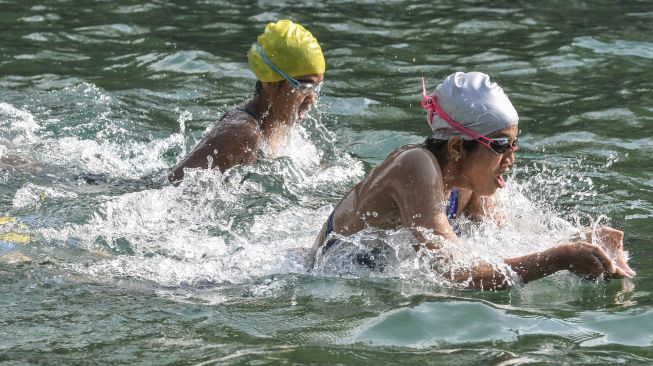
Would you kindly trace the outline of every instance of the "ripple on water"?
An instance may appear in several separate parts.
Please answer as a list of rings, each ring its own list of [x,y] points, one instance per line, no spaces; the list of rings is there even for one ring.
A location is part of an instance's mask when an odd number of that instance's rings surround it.
[[[604,42],[594,37],[586,36],[582,37],[578,37],[573,40],[573,45],[591,50],[599,54],[604,54],[616,56],[620,58],[627,56],[640,57],[649,59],[653,59],[653,43],[649,42],[639,41],[615,40],[611,42]]]
[[[506,33],[520,30],[525,31],[528,27],[512,22],[506,21],[489,21],[471,20],[467,21],[461,22],[454,26],[452,31],[455,33],[464,34],[481,34],[495,36]]]
[[[485,342],[515,342],[520,336],[533,335],[544,335],[563,336],[584,331],[576,324],[534,315],[530,316],[519,315],[478,302],[446,301],[448,302],[425,302],[413,307],[405,307],[384,313],[370,320],[358,328],[354,335],[343,340],[344,344],[362,342],[380,346],[414,347],[421,348],[447,344],[469,344]]]
[[[43,50],[34,54],[22,54],[14,56],[15,60],[23,61],[27,60],[34,61],[75,62],[89,60],[90,58],[89,56],[85,55],[77,50]]]

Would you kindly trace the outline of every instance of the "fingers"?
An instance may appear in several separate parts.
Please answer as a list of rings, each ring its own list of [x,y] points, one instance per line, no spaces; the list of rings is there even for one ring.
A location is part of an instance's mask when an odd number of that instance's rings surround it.
[[[632,278],[635,273],[628,265],[624,260],[622,255],[616,262],[609,258],[604,250],[598,247],[596,247],[597,250],[595,255],[600,262],[604,269],[604,273],[606,276],[606,278]]]
[[[592,255],[594,256],[595,263],[595,267],[591,274],[588,277],[595,280],[602,275],[607,279],[614,278],[631,278],[631,276],[622,268],[616,265],[603,248],[590,244],[591,246]],[[600,270],[599,274],[596,270]]]
[[[607,279],[612,278],[633,278],[635,272],[622,260],[616,263],[607,256],[603,250],[600,250],[601,257],[598,257],[605,270],[604,274]],[[601,256],[605,255],[605,257]]]
[[[613,273],[612,272],[611,277],[616,278],[632,278],[632,276],[631,276],[622,269],[618,267],[615,267],[615,269]]]
[[[580,241],[582,242],[570,243],[565,251],[566,255],[564,260],[568,262],[570,271],[587,279],[594,280],[602,276],[606,279],[617,278],[631,278],[635,275],[635,271],[630,268],[624,258],[623,251],[611,257],[608,253],[613,254],[611,250],[607,250],[600,246]]]
[[[605,251],[601,248],[597,246],[592,246],[593,248],[593,253],[595,256],[599,261],[605,272],[609,273],[613,273],[614,272],[616,267],[610,258]]]
[[[622,259],[615,261],[615,265],[622,270],[629,276],[626,277],[630,278],[634,277],[636,275],[636,271],[633,270],[623,258],[620,258]]]

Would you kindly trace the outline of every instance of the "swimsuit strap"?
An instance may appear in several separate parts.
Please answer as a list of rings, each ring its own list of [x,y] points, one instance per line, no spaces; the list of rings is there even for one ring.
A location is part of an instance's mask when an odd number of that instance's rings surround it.
[[[333,231],[333,225],[335,209],[334,210],[330,215],[327,221],[325,233],[325,239],[329,237],[329,236]],[[330,238],[325,244],[323,248],[323,252],[325,252],[339,241],[339,239],[334,238]]]
[[[335,209],[330,215],[327,221],[327,224],[325,233],[325,237],[327,237],[332,231],[333,233],[333,225]]]
[[[456,218],[456,214],[458,206],[458,191],[457,189],[453,189],[450,194],[448,203],[447,204],[445,211],[449,220],[452,220]]]
[[[237,110],[245,113],[249,115],[255,119],[260,129],[261,127],[261,121],[262,115],[259,114],[251,111],[243,107],[240,106],[235,108]]]

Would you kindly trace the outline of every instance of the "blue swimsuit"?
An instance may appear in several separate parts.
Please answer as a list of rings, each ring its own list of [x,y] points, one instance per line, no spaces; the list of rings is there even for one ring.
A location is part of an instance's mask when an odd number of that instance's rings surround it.
[[[453,189],[450,194],[449,200],[447,206],[445,210],[448,219],[450,223],[456,218],[456,214],[458,207],[458,191],[457,189]]]

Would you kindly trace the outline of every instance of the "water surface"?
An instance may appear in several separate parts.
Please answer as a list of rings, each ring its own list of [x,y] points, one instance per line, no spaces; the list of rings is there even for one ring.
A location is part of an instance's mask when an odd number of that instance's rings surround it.
[[[4,1],[0,6],[0,214],[16,218],[1,225],[0,268],[0,364],[455,364],[650,364],[653,360],[652,230],[653,226],[653,102],[653,12],[647,1],[613,2],[555,1],[542,4],[478,1],[421,2],[417,1],[156,1],[141,5],[126,1]],[[520,114],[521,146],[509,187],[502,195],[511,224],[502,229],[469,226],[463,248],[485,258],[514,255],[545,248],[580,226],[609,224],[626,232],[626,246],[638,275],[632,280],[589,284],[564,273],[507,291],[484,293],[458,291],[447,287],[407,259],[387,274],[348,273],[340,268],[307,273],[303,257],[337,200],[398,145],[420,142],[429,134],[424,111],[419,108],[422,75],[431,88],[453,71],[484,71],[502,85]],[[251,94],[255,78],[247,68],[246,51],[267,22],[288,17],[305,25],[321,41],[327,62],[326,80],[318,108],[293,134],[287,147],[273,156],[264,152],[258,164],[234,168],[225,175],[206,171],[193,172],[178,188],[165,184],[165,174],[221,116]],[[398,246],[410,240],[404,232],[389,233],[389,243]]]

